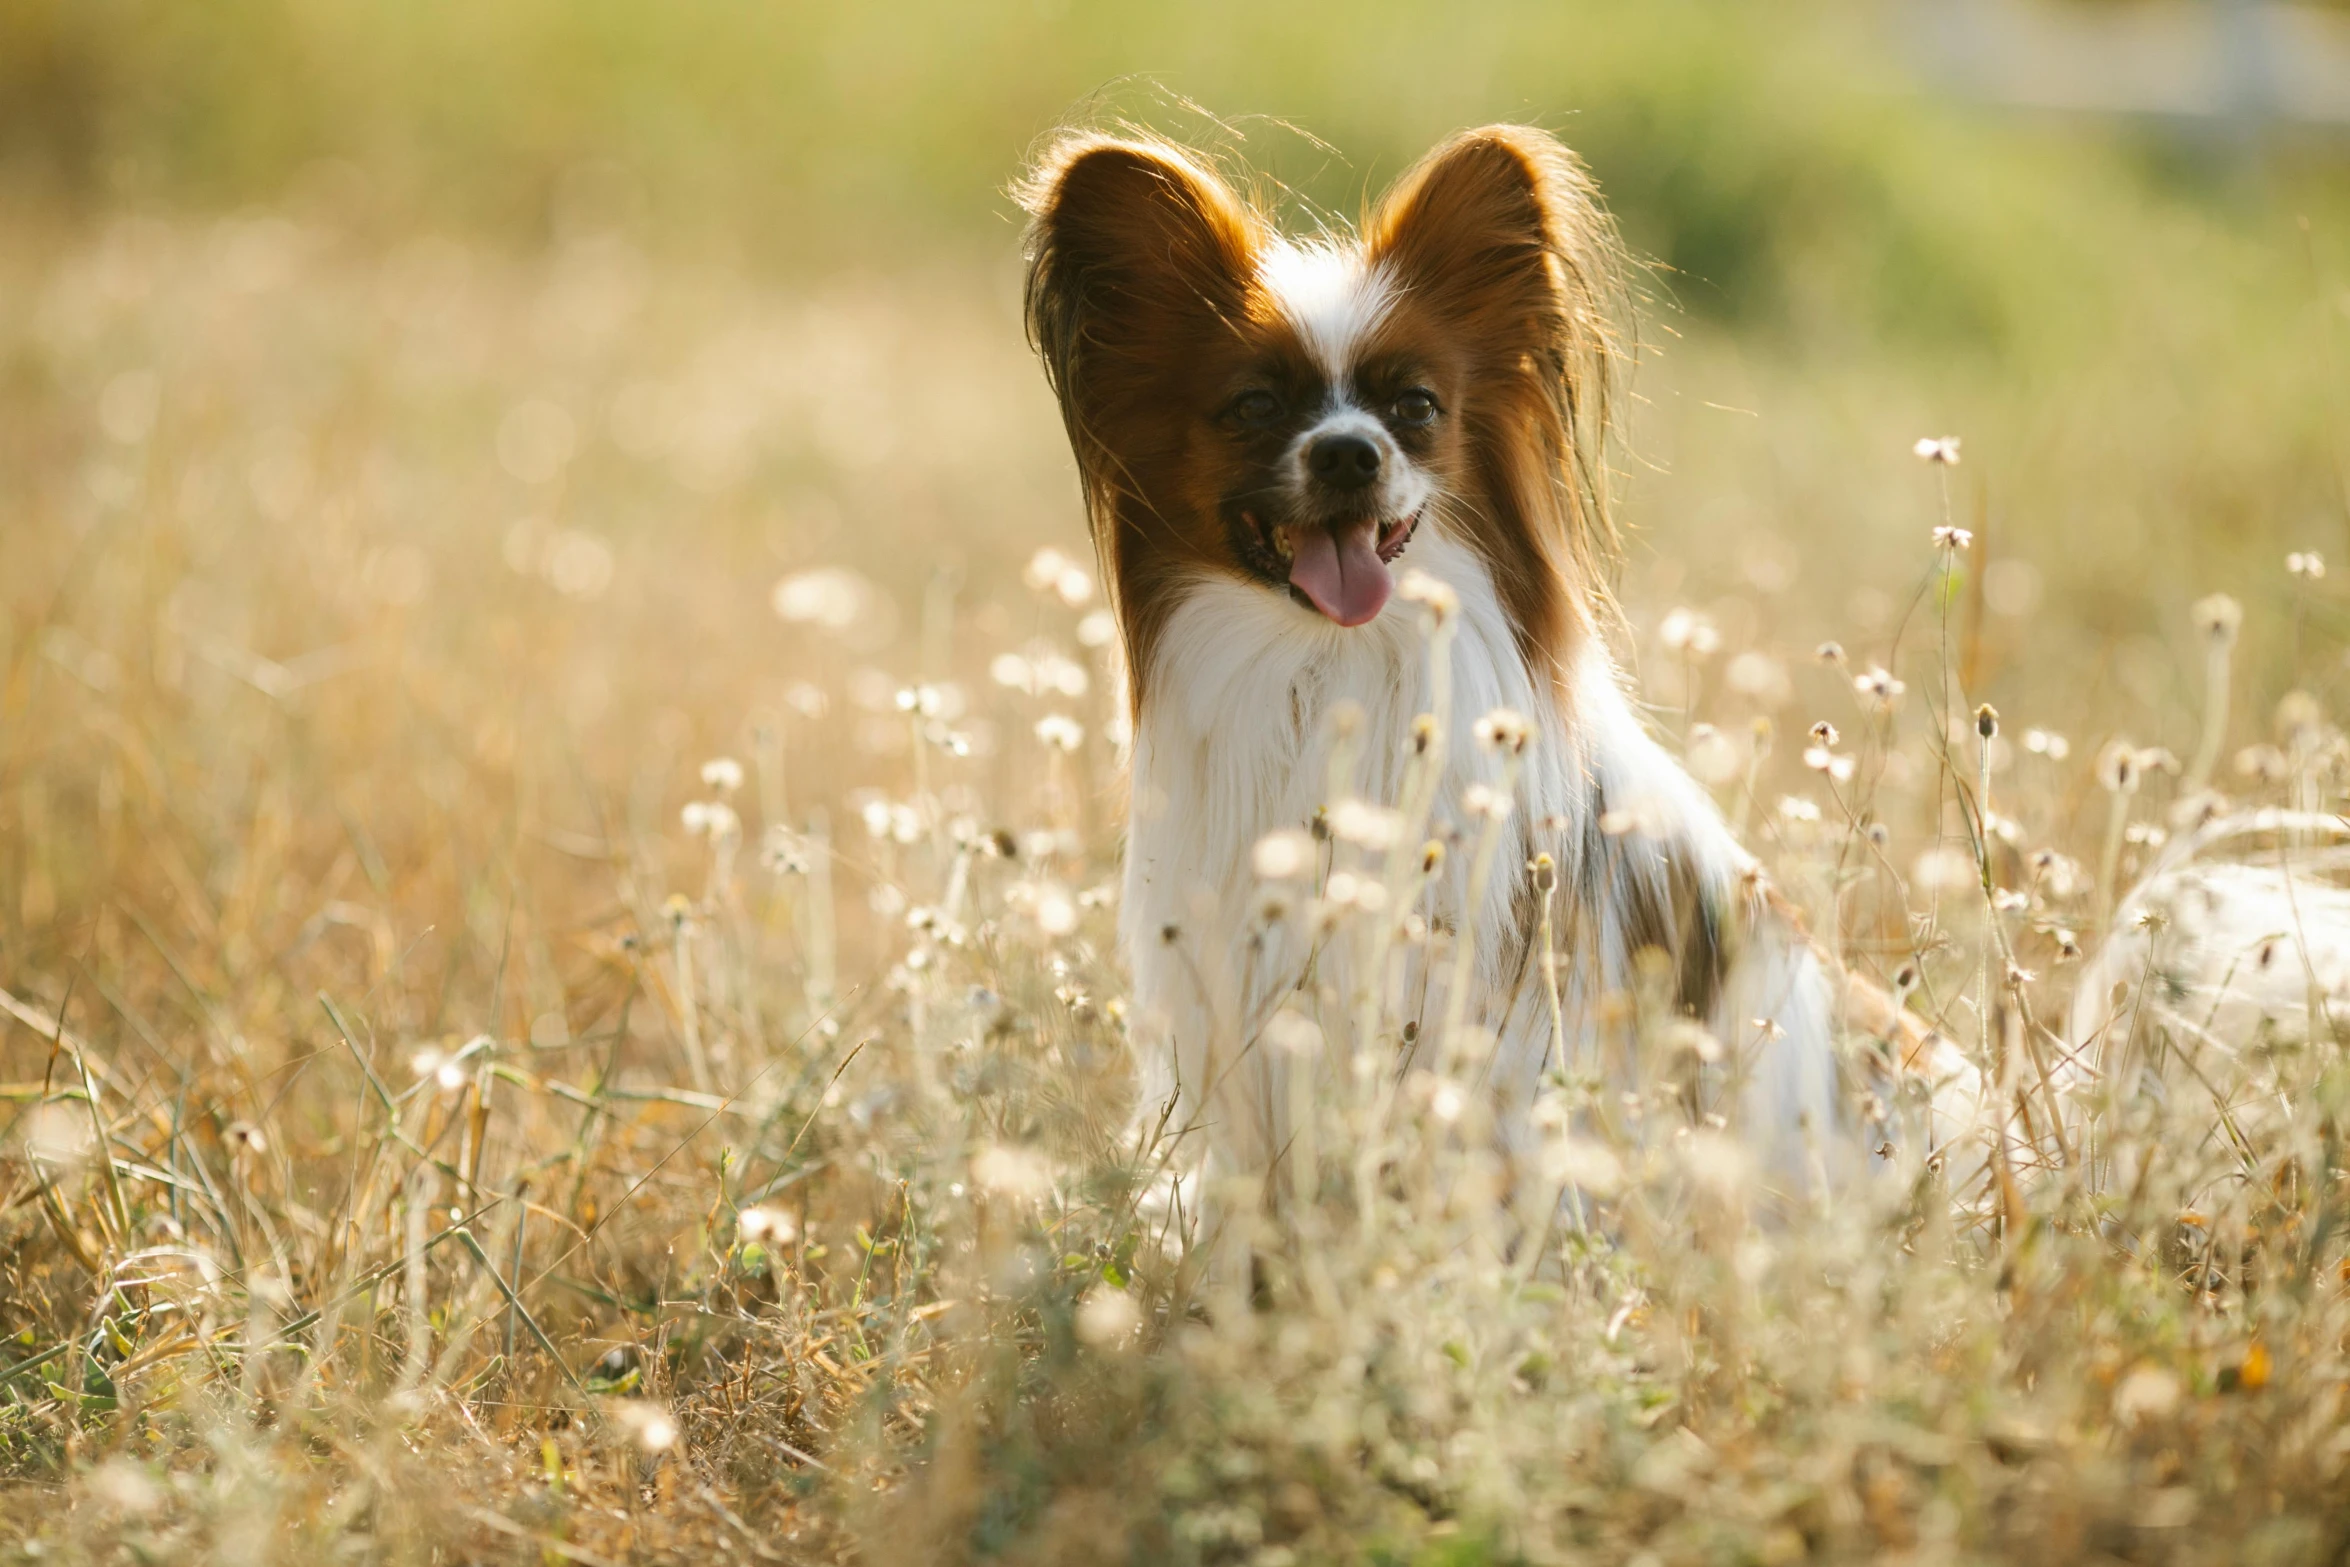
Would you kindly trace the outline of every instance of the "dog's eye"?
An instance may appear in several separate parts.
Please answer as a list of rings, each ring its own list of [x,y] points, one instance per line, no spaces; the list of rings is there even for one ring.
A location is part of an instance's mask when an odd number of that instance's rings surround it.
[[[1402,393],[1393,403],[1393,412],[1398,422],[1408,426],[1425,426],[1433,422],[1439,410],[1438,405],[1432,393],[1420,388],[1412,388]]]
[[[1226,418],[1242,428],[1257,429],[1270,424],[1280,416],[1282,409],[1281,401],[1272,393],[1261,389],[1244,392],[1234,399],[1225,410]]]

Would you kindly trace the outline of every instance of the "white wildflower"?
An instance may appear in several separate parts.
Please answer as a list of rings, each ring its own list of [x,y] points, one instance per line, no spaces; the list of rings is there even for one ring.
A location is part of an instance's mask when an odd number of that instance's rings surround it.
[[[789,1245],[798,1235],[798,1223],[795,1217],[783,1209],[765,1206],[756,1206],[742,1210],[737,1217],[738,1237],[746,1244]]]
[[[844,630],[864,619],[878,600],[878,593],[866,579],[845,567],[819,567],[785,576],[775,587],[770,600],[775,613],[786,622],[813,625],[826,630]]]
[[[1036,1201],[1050,1194],[1054,1174],[1050,1162],[1042,1152],[1032,1148],[990,1145],[979,1152],[972,1160],[971,1174],[974,1184],[997,1195],[1020,1201]]]
[[[2127,739],[2118,739],[2109,743],[2100,754],[2097,766],[2098,781],[2107,791],[2118,794],[2134,794],[2142,780],[2144,769],[2144,754]]]
[[[1622,1161],[1614,1151],[1603,1143],[1579,1137],[1567,1136],[1550,1142],[1543,1151],[1543,1169],[1549,1178],[1601,1198],[1609,1197],[1621,1187],[1624,1177]]]
[[[1473,735],[1479,745],[1489,751],[1504,751],[1515,754],[1524,750],[1530,735],[1530,727],[1525,717],[1514,709],[1504,706],[1491,709],[1474,722]]]
[[[1404,824],[1401,814],[1395,810],[1355,798],[1341,800],[1329,813],[1327,819],[1332,835],[1340,840],[1365,849],[1383,851],[1392,847],[1400,839]]]
[[[1691,774],[1704,783],[1717,786],[1729,782],[1738,775],[1742,761],[1738,746],[1710,724],[1699,724],[1692,727],[1685,749],[1684,762]]]
[[[1906,690],[1906,685],[1881,666],[1873,666],[1854,679],[1855,692],[1867,702],[1878,707],[1888,706]]]
[[[1435,622],[1442,623],[1457,614],[1459,607],[1458,594],[1448,585],[1417,567],[1404,573],[1397,587],[1398,596],[1405,601],[1421,605]]]
[[[1023,581],[1033,592],[1057,598],[1072,609],[1086,603],[1093,595],[1094,583],[1082,565],[1056,548],[1048,546],[1034,553],[1023,572]]]
[[[1252,852],[1254,870],[1258,877],[1268,880],[1289,880],[1303,876],[1312,869],[1316,858],[1312,837],[1302,828],[1291,827],[1276,830],[1259,839]]]
[[[1815,745],[1805,748],[1802,761],[1812,770],[1823,773],[1838,783],[1848,782],[1854,775],[1856,764],[1852,755],[1833,752],[1826,745]]]
[[[2125,1375],[2116,1386],[2112,1400],[2115,1416],[2126,1427],[2167,1416],[2176,1408],[2182,1397],[2182,1386],[2173,1374],[2159,1367],[2141,1366]]]
[[[2232,644],[2240,629],[2243,614],[2241,605],[2229,595],[2220,592],[2200,599],[2190,608],[2193,621],[2206,638],[2222,646]]]
[[[1039,929],[1050,937],[1063,937],[1073,933],[1078,924],[1079,910],[1076,900],[1068,890],[1055,883],[1046,883],[1034,889],[1029,900],[1030,909]]]
[[[721,800],[690,802],[681,809],[681,824],[690,835],[708,837],[714,840],[730,838],[740,831],[740,820],[736,812]]]
[[[1913,866],[1912,879],[1917,891],[1927,893],[1955,890],[1973,884],[1978,869],[1974,860],[1957,848],[1945,845],[1930,849],[1920,856]]]
[[[1676,608],[1667,613],[1659,625],[1658,633],[1659,641],[1669,651],[1701,660],[1719,649],[1720,635],[1714,625],[1697,611],[1686,608]]]
[[[1324,889],[1324,905],[1331,910],[1357,909],[1365,913],[1378,913],[1387,906],[1387,890],[1383,883],[1373,878],[1343,871],[1331,875]]]
[[[680,1429],[674,1416],[664,1406],[645,1400],[624,1400],[616,1403],[612,1410],[615,1425],[639,1447],[649,1453],[663,1452],[674,1446],[679,1439]]]
[[[1089,1290],[1080,1301],[1075,1316],[1074,1327],[1079,1340],[1095,1349],[1121,1348],[1132,1339],[1142,1322],[1142,1314],[1132,1295],[1127,1291],[1100,1284]]]
[[[1263,1030],[1263,1038],[1266,1045],[1278,1052],[1304,1057],[1318,1056],[1324,1042],[1323,1031],[1315,1022],[1294,1011],[1283,1009],[1268,1020]]]
[[[1513,808],[1513,801],[1507,793],[1483,784],[1472,784],[1462,794],[1462,810],[1471,818],[1498,822],[1507,818]]]

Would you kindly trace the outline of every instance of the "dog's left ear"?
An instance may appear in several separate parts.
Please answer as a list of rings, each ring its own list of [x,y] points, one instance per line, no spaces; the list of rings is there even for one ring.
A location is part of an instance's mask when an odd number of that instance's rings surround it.
[[[1545,131],[1499,124],[1463,133],[1437,148],[1398,181],[1380,201],[1366,229],[1367,251],[1400,285],[1458,329],[1485,328],[1516,351],[1544,346],[1542,339],[1605,332],[1603,316],[1613,284],[1613,237],[1590,180],[1572,153]]]
[[[1572,154],[1547,132],[1505,124],[1467,132],[1438,147],[1389,189],[1364,227],[1367,258],[1395,287],[1400,307],[1426,313],[1446,342],[1468,355],[1474,402],[1463,406],[1462,423],[1484,491],[1472,527],[1531,646],[1553,650],[1602,603],[1615,540],[1606,463],[1618,359],[1611,323],[1620,299],[1618,245],[1589,178]]]

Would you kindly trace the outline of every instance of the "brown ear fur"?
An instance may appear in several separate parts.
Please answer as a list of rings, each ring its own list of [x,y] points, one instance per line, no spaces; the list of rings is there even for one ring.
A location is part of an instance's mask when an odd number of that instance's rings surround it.
[[[1214,173],[1179,149],[1157,142],[1078,133],[1055,144],[1019,193],[1031,216],[1026,287],[1027,327],[1058,398],[1080,470],[1097,547],[1129,641],[1129,688],[1138,694],[1156,624],[1169,599],[1150,578],[1181,568],[1186,544],[1151,509],[1150,496],[1182,459],[1159,412],[1213,344],[1230,339],[1250,314],[1252,278],[1265,233],[1261,220]]]
[[[1587,175],[1568,150],[1545,131],[1505,124],[1466,132],[1437,148],[1391,187],[1366,224],[1365,249],[1401,286],[1402,310],[1433,317],[1432,326],[1473,351],[1479,388],[1477,426],[1468,432],[1484,505],[1460,519],[1479,544],[1516,619],[1530,664],[1560,673],[1569,645],[1608,604],[1607,581],[1616,545],[1607,486],[1606,449],[1619,354],[1608,326],[1620,289],[1617,241]]]

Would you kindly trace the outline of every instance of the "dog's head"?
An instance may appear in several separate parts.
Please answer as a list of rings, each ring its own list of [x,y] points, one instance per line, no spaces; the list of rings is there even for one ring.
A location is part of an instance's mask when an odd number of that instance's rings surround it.
[[[1385,612],[1395,563],[1424,524],[1452,530],[1483,557],[1528,654],[1548,663],[1589,616],[1608,539],[1602,474],[1616,254],[1612,235],[1573,156],[1544,132],[1494,126],[1442,145],[1378,201],[1357,236],[1288,239],[1199,158],[1165,143],[1079,133],[1054,145],[1022,192],[1032,217],[1027,299],[1030,328],[1061,403],[1117,603],[1139,698],[1157,628],[1186,582],[1217,574],[1245,579],[1340,627],[1358,627]]]

